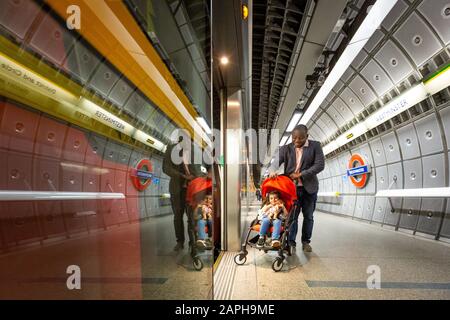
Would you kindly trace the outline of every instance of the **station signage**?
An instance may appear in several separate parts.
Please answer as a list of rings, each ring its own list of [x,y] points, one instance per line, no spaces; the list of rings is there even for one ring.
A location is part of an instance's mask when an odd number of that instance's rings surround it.
[[[364,188],[368,180],[368,176],[370,172],[370,166],[365,158],[359,154],[353,154],[350,159],[348,163],[347,174],[346,174],[349,179],[354,186],[358,188]]]

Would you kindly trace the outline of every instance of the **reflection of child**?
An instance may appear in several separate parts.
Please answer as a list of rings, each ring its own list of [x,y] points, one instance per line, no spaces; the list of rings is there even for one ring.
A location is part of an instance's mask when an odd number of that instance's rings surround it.
[[[208,194],[203,201],[197,208],[197,216],[196,214],[198,220],[197,224],[198,228],[198,236],[197,245],[204,248],[207,247],[211,247],[212,243],[210,238],[212,235],[212,226],[213,212],[213,208],[212,203],[213,205],[212,195]],[[205,231],[205,227],[209,228],[208,229],[208,238]]]
[[[272,240],[272,247],[276,248],[280,247],[280,234],[281,230],[282,220],[288,213],[280,196],[278,192],[274,191],[269,193],[265,204],[261,210],[262,215],[261,220],[262,220],[259,234],[260,236],[257,243],[257,247],[263,247],[265,242],[265,237],[271,225],[273,225]]]

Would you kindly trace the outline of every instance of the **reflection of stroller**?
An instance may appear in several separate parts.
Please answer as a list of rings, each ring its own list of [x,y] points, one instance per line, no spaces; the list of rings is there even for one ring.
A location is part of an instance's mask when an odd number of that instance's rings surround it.
[[[198,205],[205,197],[208,193],[212,193],[212,179],[203,177],[199,177],[192,180],[188,185],[186,195],[186,202],[190,207],[188,211],[189,216],[187,220],[191,222],[188,224],[188,228],[189,238],[193,240],[193,243],[191,243],[190,254],[193,260],[193,265],[196,270],[200,271],[203,267],[203,263],[199,256],[197,248],[195,243],[197,238],[196,225],[196,220],[194,216],[196,213],[196,209]],[[211,250],[212,247],[208,248],[208,247],[204,250]],[[206,233],[209,230],[205,230]]]
[[[246,262],[248,252],[246,248],[248,245],[262,251],[263,249],[266,254],[269,251],[278,251],[278,256],[272,264],[272,269],[277,272],[281,270],[283,266],[285,257],[284,252],[286,251],[289,256],[292,255],[292,247],[288,247],[288,239],[289,229],[293,219],[295,210],[297,204],[296,187],[290,178],[283,176],[278,176],[277,178],[271,179],[269,178],[264,181],[261,188],[262,192],[263,202],[266,198],[268,193],[272,191],[278,191],[283,201],[288,212],[288,215],[282,223],[281,234],[280,236],[281,244],[280,248],[274,248],[266,243],[262,248],[255,246],[259,238],[260,222],[257,216],[252,222],[251,222],[240,252],[233,258],[236,264],[241,265]],[[270,234],[273,229],[273,225],[269,230]]]

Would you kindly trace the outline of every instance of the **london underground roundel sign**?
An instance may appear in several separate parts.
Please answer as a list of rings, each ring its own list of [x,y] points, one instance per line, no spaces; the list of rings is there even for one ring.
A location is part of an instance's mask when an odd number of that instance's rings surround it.
[[[358,188],[364,188],[368,180],[368,176],[370,172],[370,167],[367,161],[364,157],[359,154],[353,154],[350,159],[348,164],[347,175],[354,186]]]
[[[151,184],[153,176],[152,169],[152,165],[149,159],[143,159],[138,162],[138,163],[136,167],[131,170],[131,179],[133,184],[138,191],[143,191]]]

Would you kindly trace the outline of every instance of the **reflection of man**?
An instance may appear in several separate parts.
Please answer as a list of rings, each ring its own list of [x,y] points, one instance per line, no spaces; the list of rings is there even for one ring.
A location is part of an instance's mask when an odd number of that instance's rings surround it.
[[[165,155],[163,163],[163,172],[170,177],[169,190],[171,197],[171,203],[174,216],[174,225],[177,244],[174,248],[175,252],[184,248],[185,237],[183,215],[188,209],[186,205],[186,190],[188,182],[192,180],[200,174],[199,166],[191,164],[189,159],[191,155],[187,152],[192,148],[185,148],[181,149],[180,140],[179,142],[168,146]],[[188,232],[190,244],[194,244],[194,240],[192,237],[192,232]],[[173,157],[174,155],[183,157],[181,163],[177,164],[178,160]],[[188,219],[188,224],[192,225],[192,215],[187,213]],[[174,151],[172,156],[172,151],[176,146],[180,147],[180,153]]]
[[[317,176],[324,168],[325,161],[323,152],[319,142],[308,139],[308,128],[304,125],[297,125],[292,132],[292,143],[281,147],[278,156],[278,161],[274,161],[270,170],[270,177],[275,177],[277,168],[284,163],[285,167],[285,174],[289,176],[297,185],[297,192],[298,204],[288,238],[289,245],[293,247],[296,245],[295,241],[298,229],[298,217],[301,209],[303,215],[302,238],[303,250],[310,253],[312,250],[310,243],[312,235],[313,225],[313,213],[315,209],[319,184]]]

